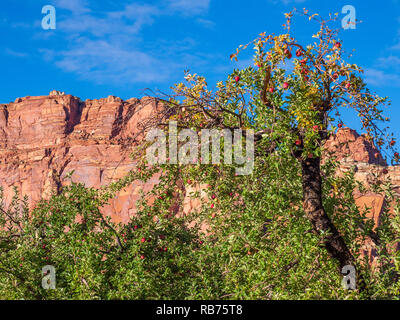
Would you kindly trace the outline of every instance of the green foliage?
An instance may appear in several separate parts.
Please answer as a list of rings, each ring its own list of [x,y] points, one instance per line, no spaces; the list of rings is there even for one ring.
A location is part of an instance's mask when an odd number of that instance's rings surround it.
[[[360,68],[342,61],[341,43],[322,21],[320,31],[315,36],[321,43],[302,47],[289,33],[278,36],[261,36],[254,43],[256,51],[255,62],[259,66],[234,71],[225,82],[218,83],[216,92],[209,91],[204,77],[186,74],[187,85],[179,84],[174,88],[176,95],[167,101],[168,120],[176,120],[185,128],[208,128],[253,129],[257,134],[256,157],[252,175],[237,176],[233,165],[164,165],[149,167],[140,155],[140,147],[135,157],[139,167],[124,178],[98,190],[74,182],[47,200],[41,201],[29,212],[27,199],[19,200],[17,189],[10,205],[0,204],[0,298],[5,299],[367,299],[397,299],[399,295],[399,253],[396,249],[400,232],[400,204],[387,180],[373,187],[374,191],[384,194],[393,209],[385,207],[379,227],[367,218],[368,208],[361,210],[355,204],[354,191],[366,192],[350,171],[340,176],[335,174],[338,164],[331,156],[327,156],[321,172],[323,183],[322,199],[325,210],[356,258],[358,274],[366,281],[366,291],[342,289],[337,261],[331,259],[324,245],[325,234],[315,233],[303,207],[302,176],[299,160],[321,156],[323,139],[334,132],[331,115],[344,103],[358,111],[363,124],[379,145],[383,144],[384,134],[377,129],[375,122],[384,120],[378,105],[387,100],[370,94],[359,75]],[[117,224],[103,214],[105,205],[120,191],[136,180],[148,181],[157,173],[160,181],[149,193],[143,193],[135,214],[127,224]],[[42,269],[47,264],[56,268],[56,289],[42,289]],[[372,237],[379,240],[373,247],[378,257],[373,268],[363,254],[365,242]],[[280,65],[291,58],[293,49],[301,49],[303,57],[295,60],[293,72],[288,73]],[[195,212],[185,215],[182,209],[189,196],[200,203]],[[289,31],[291,13],[286,24]]]
[[[233,166],[198,165],[182,166],[163,166],[159,184],[138,202],[138,213],[125,225],[114,223],[101,215],[101,209],[114,194],[135,179],[147,180],[160,168],[142,169],[123,181],[103,189],[97,190],[73,183],[47,201],[42,201],[29,215],[26,202],[18,200],[17,195],[7,210],[2,211],[0,222],[0,296],[4,299],[315,299],[394,298],[399,296],[399,285],[393,280],[399,269],[399,253],[386,249],[399,241],[400,216],[398,203],[393,217],[383,214],[383,222],[377,231],[382,242],[378,249],[380,270],[372,270],[368,264],[360,264],[360,270],[368,279],[368,294],[342,289],[336,262],[329,258],[319,236],[312,233],[311,226],[302,209],[301,182],[297,161],[283,153],[256,161],[254,172],[252,176],[235,176]],[[361,252],[362,241],[372,229],[372,224],[355,205],[353,192],[357,184],[351,171],[340,178],[334,176],[336,163],[330,160],[323,168],[325,177],[324,202],[329,215],[344,235],[347,242],[355,252]],[[203,193],[192,191],[191,198],[204,199],[197,211],[188,216],[171,214],[171,205],[183,202],[184,192],[178,181],[183,181],[188,193],[195,178],[203,187]],[[56,267],[56,290],[45,290],[41,287],[42,269],[46,264]],[[201,231],[203,225],[208,225],[207,234]],[[151,198],[155,199],[151,206],[147,201]],[[394,199],[387,185],[386,192]]]

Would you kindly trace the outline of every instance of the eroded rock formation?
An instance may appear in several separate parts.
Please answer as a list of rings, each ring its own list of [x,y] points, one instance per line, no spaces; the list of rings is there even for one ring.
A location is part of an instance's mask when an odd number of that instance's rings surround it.
[[[153,98],[131,99],[124,101],[117,97],[112,96],[103,99],[82,101],[78,98],[58,91],[52,91],[49,96],[17,98],[13,103],[0,105],[0,185],[4,188],[6,204],[13,196],[12,187],[16,185],[22,195],[27,195],[32,206],[40,199],[49,197],[53,190],[59,190],[61,186],[67,183],[65,176],[73,170],[72,181],[85,183],[88,187],[100,187],[122,177],[135,166],[130,156],[133,149],[143,137],[140,133],[142,121],[159,112],[161,107]],[[356,176],[367,184],[382,175],[389,175],[396,188],[400,188],[400,167],[387,167],[385,161],[377,149],[365,136],[359,135],[354,130],[343,128],[325,144],[326,150],[334,153],[341,161],[343,171],[356,166],[357,170]],[[135,213],[135,203],[139,196],[140,189],[148,190],[158,181],[154,178],[151,182],[145,185],[135,182],[118,195],[105,210],[115,221],[126,221]],[[373,206],[370,214],[377,223],[384,203],[383,197],[376,194],[356,197],[359,206]],[[188,200],[184,205],[187,210],[196,205]]]
[[[12,186],[16,186],[22,195],[27,195],[32,206],[40,199],[49,197],[52,191],[58,189],[67,182],[64,176],[73,171],[72,181],[81,182],[90,187],[99,187],[124,176],[135,165],[130,157],[133,147],[144,137],[140,133],[141,121],[157,112],[159,107],[153,98],[131,99],[124,101],[119,98],[111,96],[103,99],[82,101],[78,98],[53,90],[49,96],[43,96],[19,98],[13,103],[0,105],[0,186],[4,188],[5,202],[8,204],[13,194]],[[134,211],[134,205],[140,188],[150,188],[150,185],[146,186],[134,183],[111,202],[106,212],[116,221],[126,221]]]

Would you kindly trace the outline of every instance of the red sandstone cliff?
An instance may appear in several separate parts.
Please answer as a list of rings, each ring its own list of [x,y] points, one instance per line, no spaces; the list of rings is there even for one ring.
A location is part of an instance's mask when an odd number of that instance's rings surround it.
[[[27,195],[32,205],[42,197],[48,197],[53,189],[57,190],[66,183],[65,175],[74,170],[72,181],[82,182],[91,187],[105,185],[123,176],[135,166],[129,155],[136,144],[143,137],[139,135],[141,121],[159,111],[160,107],[152,98],[122,100],[112,96],[103,99],[82,101],[77,97],[54,91],[48,96],[18,98],[14,103],[0,105],[0,184],[4,189],[7,203],[12,195],[12,187],[17,185],[22,195]],[[347,128],[341,130],[326,143],[325,147],[336,154],[342,163],[342,169],[346,170],[353,165],[357,166],[357,177],[367,183],[381,174],[386,163],[375,147],[363,136],[358,135],[355,131]],[[106,211],[116,221],[127,221],[135,211],[135,203],[141,188],[150,189],[155,179],[146,185],[133,183],[112,200]],[[372,206],[371,216],[378,222],[384,199],[379,195],[371,194],[356,198],[359,206]],[[387,167],[394,184],[400,187],[400,167]],[[197,204],[186,201],[185,212]]]
[[[111,96],[105,99],[80,101],[77,97],[53,91],[49,96],[45,96],[18,98],[14,103],[0,105],[0,184],[4,189],[7,204],[12,196],[12,187],[17,186],[21,193],[28,196],[32,205],[42,197],[48,197],[54,189],[58,189],[65,181],[65,175],[74,170],[71,181],[84,183],[90,187],[98,187],[122,177],[135,166],[130,157],[132,149],[142,137],[138,135],[141,121],[150,116],[160,108],[153,99],[148,97],[124,101],[119,98]],[[126,221],[134,211],[134,204],[138,197],[138,192],[141,185],[133,184],[112,201],[107,211],[115,221]]]
[[[388,166],[378,149],[363,135],[359,135],[356,131],[349,128],[343,128],[338,131],[336,135],[331,137],[324,145],[325,151],[334,154],[341,163],[339,171],[343,172],[355,167],[355,176],[357,180],[363,182],[367,189],[374,182],[380,180],[391,179],[395,191],[400,195],[400,166]],[[371,192],[363,195],[355,193],[355,199],[357,204],[360,209],[371,208],[367,216],[375,221],[378,225],[380,221],[380,216],[385,204],[385,199],[383,195]]]

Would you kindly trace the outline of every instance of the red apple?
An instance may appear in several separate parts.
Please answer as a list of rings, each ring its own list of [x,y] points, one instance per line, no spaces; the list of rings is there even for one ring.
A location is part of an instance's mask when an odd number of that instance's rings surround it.
[[[394,146],[396,142],[393,140],[391,141],[390,142],[390,146]]]
[[[394,155],[395,158],[399,158],[399,153],[397,152],[395,152]]]
[[[192,182],[189,178],[187,181],[188,184],[191,184]]]
[[[315,131],[319,130],[319,126],[318,125],[314,125],[313,128],[314,132]]]
[[[141,255],[140,258],[143,259],[145,258],[144,255]]]
[[[213,199],[217,198],[216,197],[216,195],[214,194],[210,197]]]
[[[299,57],[303,55],[301,48],[300,50],[299,48],[296,52],[296,56]]]
[[[351,84],[347,82],[345,85],[345,88],[348,89],[351,87]]]
[[[141,240],[142,243],[146,242],[146,240],[147,239],[143,238]]]
[[[286,89],[289,87],[289,83],[285,82],[283,84],[283,88]]]
[[[211,204],[211,208],[214,208],[214,204]]]
[[[342,123],[338,123],[338,128],[342,128],[343,126],[343,124]]]
[[[289,49],[285,49],[284,52],[284,54],[288,57],[286,58],[291,59],[292,55]]]
[[[335,73],[332,75],[333,79],[336,79],[334,80],[338,79],[338,75],[339,74]]]
[[[270,87],[272,88],[269,88],[269,92],[272,93],[274,92],[274,87]]]
[[[336,48],[339,49],[341,48],[341,43],[340,42],[336,42],[335,45]]]
[[[384,169],[382,170],[383,174],[388,174],[388,170],[386,169]]]
[[[236,82],[239,82],[240,81],[240,77],[238,76],[236,76],[235,79]]]
[[[295,143],[298,147],[299,146],[301,145],[301,140],[296,140]]]

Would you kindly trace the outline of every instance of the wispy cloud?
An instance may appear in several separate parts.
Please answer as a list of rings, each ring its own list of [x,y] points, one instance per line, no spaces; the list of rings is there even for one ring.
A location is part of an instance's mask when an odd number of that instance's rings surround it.
[[[379,86],[396,87],[400,87],[400,57],[393,55],[390,55],[378,58],[372,67],[366,69],[365,74],[366,82],[371,85]]]
[[[66,48],[60,51],[49,49],[40,49],[43,58],[53,62],[56,66],[66,72],[74,73],[83,79],[90,80],[97,83],[111,83],[121,85],[125,84],[159,82],[167,81],[172,74],[183,70],[191,62],[195,61],[199,63],[204,59],[199,59],[197,53],[188,54],[184,52],[183,48],[190,49],[196,44],[190,39],[185,39],[177,43],[162,39],[152,39],[146,41],[146,48],[143,47],[143,37],[141,33],[144,27],[152,25],[159,17],[171,15],[177,12],[186,15],[200,14],[208,9],[210,1],[206,0],[191,1],[179,0],[164,2],[155,5],[132,3],[118,10],[104,13],[95,12],[90,9],[90,3],[85,0],[57,0],[55,4],[63,10],[68,10],[69,14],[61,14],[57,26],[57,32],[65,38]],[[204,19],[196,22],[212,28],[212,22]]]
[[[366,82],[371,85],[379,86],[383,86],[400,87],[400,76],[397,74],[387,72],[381,69],[369,68],[365,70],[365,72]]]
[[[6,54],[10,56],[21,58],[24,58],[28,56],[28,54],[23,52],[19,52],[11,49],[10,48],[6,48],[5,51]]]
[[[95,15],[88,9],[83,11],[84,6],[81,7],[77,4],[78,0],[74,0],[76,3],[73,7],[71,10],[73,14],[61,20],[58,25],[59,31],[72,33],[70,32],[82,33],[87,32],[95,36],[101,36],[124,33],[125,34],[134,34],[139,32],[144,25],[151,25],[154,21],[154,17],[160,14],[160,12],[157,7],[149,5],[129,4],[123,10],[106,13],[102,16]],[[62,2],[67,0],[58,0]]]
[[[384,49],[385,54],[378,58],[371,67],[365,70],[366,81],[370,84],[378,86],[383,86],[400,88],[400,57],[398,54],[397,50],[400,49],[400,28],[398,31],[397,38],[398,44]],[[398,20],[400,23],[400,16]]]
[[[380,57],[377,62],[377,65],[381,67],[381,68],[395,70],[400,70],[400,57],[392,55],[385,57]]]
[[[168,5],[170,9],[175,10],[187,15],[194,15],[206,12],[208,9],[210,5],[210,0],[169,0]]]
[[[205,28],[212,29],[215,27],[215,23],[212,21],[207,19],[199,18],[195,20],[197,21],[196,22],[205,27]]]
[[[54,0],[54,5],[59,9],[64,9],[70,11],[74,14],[80,15],[81,14],[87,13],[91,11],[88,6],[88,2],[85,0]]]
[[[390,49],[395,50],[400,50],[400,27],[397,32],[396,43],[395,45],[390,48]],[[397,19],[400,24],[400,17]]]
[[[130,48],[121,43],[115,43],[111,41],[81,39],[77,41],[75,48],[58,53],[60,58],[56,63],[57,66],[68,72],[72,72],[78,75],[83,79],[92,80],[98,83],[111,83],[115,84],[122,83],[148,82],[165,80],[169,75],[166,65],[156,58],[140,50]]]

